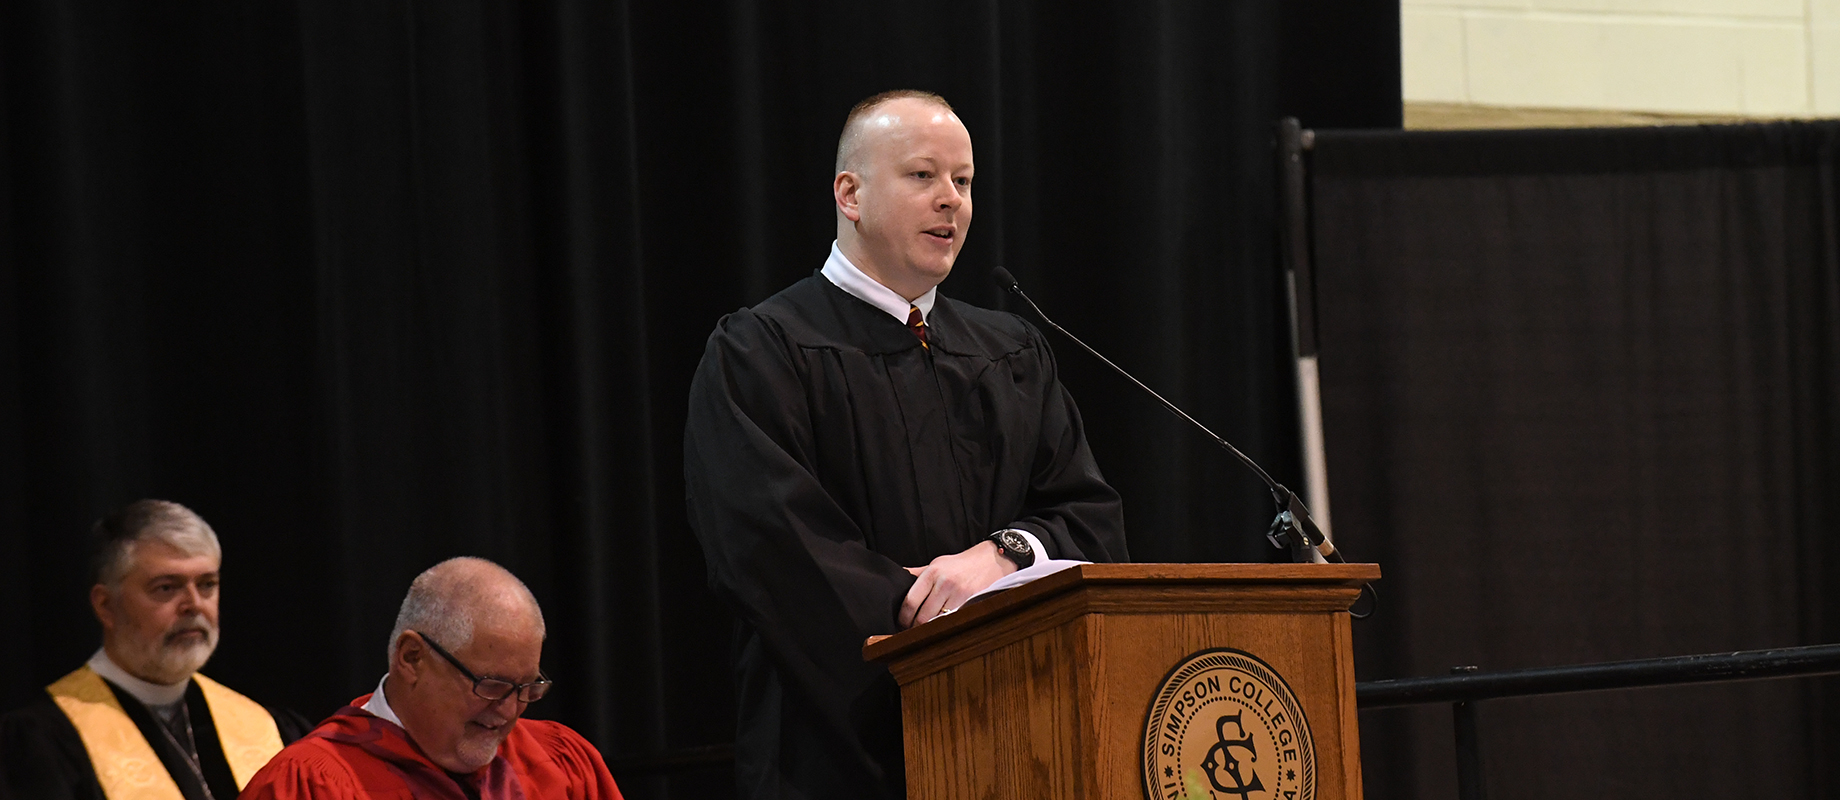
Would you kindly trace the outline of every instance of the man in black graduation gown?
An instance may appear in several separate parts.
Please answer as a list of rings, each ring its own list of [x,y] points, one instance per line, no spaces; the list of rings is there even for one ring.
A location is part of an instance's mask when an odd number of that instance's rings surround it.
[[[710,338],[691,390],[685,446],[688,514],[708,561],[710,584],[737,612],[737,778],[743,798],[899,798],[905,796],[898,690],[884,667],[863,662],[860,650],[867,636],[893,633],[949,611],[1005,574],[1041,559],[1126,560],[1120,498],[1104,481],[1086,444],[1077,408],[1057,378],[1055,361],[1041,334],[1020,318],[939,297],[935,288],[950,272],[971,220],[972,149],[969,134],[944,99],[920,92],[895,92],[868,99],[851,111],[841,139],[834,185],[839,237],[822,269],[757,306],[724,317]]]
[[[302,736],[311,727],[297,713],[272,711],[197,673],[217,645],[220,547],[212,528],[187,508],[167,501],[141,500],[102,518],[93,530],[91,604],[103,628],[103,647],[82,667],[49,686],[40,700],[0,717],[0,797],[39,800],[229,800],[283,745]]]

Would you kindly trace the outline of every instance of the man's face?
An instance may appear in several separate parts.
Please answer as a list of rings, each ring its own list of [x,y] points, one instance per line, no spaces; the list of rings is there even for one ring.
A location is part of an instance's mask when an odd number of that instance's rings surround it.
[[[873,278],[911,300],[943,281],[952,269],[972,219],[971,187],[974,170],[972,146],[968,131],[954,114],[925,100],[906,98],[890,101],[872,111],[862,133],[856,160],[859,171],[847,171],[838,175],[833,189],[842,215],[852,223],[857,235],[858,252],[846,254]]]
[[[99,584],[91,589],[92,606],[104,630],[104,648],[117,665],[139,678],[157,684],[172,685],[186,679],[207,661],[218,642],[219,580],[220,557],[209,555],[189,555],[161,541],[146,540],[133,544],[132,565],[116,593]]]
[[[389,701],[417,746],[435,763],[455,773],[472,773],[488,764],[528,706],[514,694],[494,703],[473,693],[473,680],[418,640],[401,647],[389,687]],[[467,645],[451,651],[453,656],[478,678],[497,678],[519,684],[538,679],[542,640],[533,630],[480,625]],[[407,680],[396,681],[399,670]],[[405,634],[407,640],[420,635]]]

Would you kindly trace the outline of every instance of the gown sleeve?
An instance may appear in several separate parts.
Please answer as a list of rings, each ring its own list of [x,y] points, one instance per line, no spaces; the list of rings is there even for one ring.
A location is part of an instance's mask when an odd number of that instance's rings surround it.
[[[875,675],[861,661],[860,648],[866,636],[894,633],[900,603],[915,580],[900,564],[868,548],[862,530],[826,490],[819,476],[806,391],[794,362],[798,349],[767,319],[744,310],[724,318],[710,338],[691,387],[685,439],[686,492],[689,517],[707,560],[710,583],[758,634],[787,673],[814,681],[806,696],[823,696],[827,690],[859,688]]]
[[[568,775],[569,783],[566,797],[570,800],[623,800],[622,795],[598,750],[578,733],[563,725],[551,723],[543,726],[541,735],[548,753],[562,771]]]
[[[316,750],[291,747],[280,753],[253,777],[238,796],[238,800],[358,800],[367,797],[351,773],[349,766],[332,755]]]
[[[1039,436],[1023,512],[1010,526],[1035,534],[1049,550],[1049,557],[1106,563],[1128,561],[1123,524],[1122,500],[1117,492],[1104,480],[1085,438],[1081,417],[1073,398],[1058,379],[1058,369],[1052,353],[1039,331],[1030,325],[1027,329],[1042,363],[1038,372],[1043,382]]]
[[[32,798],[36,800],[100,800],[103,796],[79,736],[60,711],[48,701],[42,701],[0,717],[0,798]]]

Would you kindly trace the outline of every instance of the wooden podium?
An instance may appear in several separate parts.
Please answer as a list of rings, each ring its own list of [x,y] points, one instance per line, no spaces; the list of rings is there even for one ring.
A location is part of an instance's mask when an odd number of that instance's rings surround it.
[[[887,664],[901,688],[908,796],[914,800],[989,798],[1086,798],[1090,800],[1225,798],[1296,800],[1362,797],[1349,609],[1364,582],[1379,579],[1379,567],[1371,564],[1088,564],[1001,593],[899,634],[868,640],[864,658]]]

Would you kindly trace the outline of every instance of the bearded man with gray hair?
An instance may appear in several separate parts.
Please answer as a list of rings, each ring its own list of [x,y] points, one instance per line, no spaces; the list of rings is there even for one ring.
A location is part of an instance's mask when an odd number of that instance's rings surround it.
[[[231,800],[269,759],[309,727],[299,715],[264,707],[198,673],[217,646],[221,548],[213,529],[196,514],[178,503],[140,499],[100,519],[92,530],[90,604],[103,629],[103,645],[84,666],[47,687],[47,698],[0,718],[0,797],[68,800]]]
[[[485,559],[463,557],[441,562],[415,578],[401,606],[387,647],[389,670],[373,692],[356,699],[276,757],[246,787],[243,800],[357,800],[361,798],[479,800],[620,800],[621,794],[597,750],[575,731],[553,721],[520,719],[530,703],[542,699],[553,685],[539,666],[546,628],[539,605],[527,587],[507,570]]]

